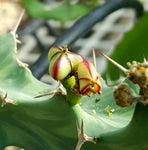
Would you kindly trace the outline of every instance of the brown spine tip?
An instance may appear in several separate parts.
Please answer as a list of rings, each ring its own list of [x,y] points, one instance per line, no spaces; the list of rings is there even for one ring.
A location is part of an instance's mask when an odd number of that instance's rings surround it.
[[[147,61],[143,53],[143,59],[144,63],[147,63]]]

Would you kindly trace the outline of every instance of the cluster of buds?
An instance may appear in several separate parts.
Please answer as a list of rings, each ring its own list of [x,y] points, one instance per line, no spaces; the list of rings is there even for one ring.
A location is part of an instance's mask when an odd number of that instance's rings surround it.
[[[134,84],[138,84],[140,87],[144,87],[148,86],[148,62],[146,61],[143,62],[145,63],[141,63],[139,62],[134,61],[131,63],[127,63],[127,64],[129,68],[129,78]]]
[[[121,107],[127,107],[131,105],[132,105],[133,102],[137,100],[137,96],[135,92],[127,85],[129,84],[123,83],[117,87],[115,87],[114,91],[113,95],[114,93],[114,97],[117,105]]]
[[[148,63],[144,57],[144,62],[142,63],[134,61],[131,63],[127,63],[127,64],[129,68],[129,80],[131,80],[134,84],[138,84],[140,88],[139,94],[141,97],[143,105],[144,104],[148,104]]]
[[[84,58],[78,54],[70,52],[67,47],[68,46],[57,47],[59,46],[53,46],[49,51],[48,55],[48,59],[50,63],[49,68],[49,72],[52,77],[56,80],[57,80],[61,81],[66,89],[67,90],[72,92],[78,96],[79,97],[81,97],[85,95],[90,96],[91,96],[96,93],[99,93],[100,95],[101,85],[98,74],[96,70],[96,69],[93,64],[88,61],[84,60]]]
[[[127,69],[122,66],[104,54],[100,52],[101,56],[102,55],[110,61],[126,74],[129,80],[133,82],[133,83],[138,85],[140,89],[139,91],[139,95],[136,94],[128,85],[123,83],[119,87],[115,88],[114,95],[115,100],[117,105],[121,106],[122,107],[126,107],[132,105],[133,102],[142,102],[144,104],[148,104],[148,60],[147,62],[144,56],[144,62],[142,63],[134,61],[131,63],[128,62],[127,65],[130,68],[128,69]]]

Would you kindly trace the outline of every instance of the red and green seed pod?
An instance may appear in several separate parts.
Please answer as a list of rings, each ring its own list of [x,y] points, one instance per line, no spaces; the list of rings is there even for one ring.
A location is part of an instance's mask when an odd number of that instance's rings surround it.
[[[79,55],[75,53],[69,52],[67,46],[62,46],[62,48],[57,46],[54,46],[49,50],[48,57],[50,63],[49,68],[49,72],[52,77],[56,80],[62,80],[69,74],[74,70],[77,69],[79,63],[83,61],[83,60],[82,56]]]
[[[101,85],[100,81],[98,75],[98,74],[95,68],[92,63],[88,62],[90,61],[85,61],[85,60],[79,64],[78,69],[78,75],[79,87],[79,91],[82,95],[86,95],[90,96],[96,93],[99,93],[100,95]]]

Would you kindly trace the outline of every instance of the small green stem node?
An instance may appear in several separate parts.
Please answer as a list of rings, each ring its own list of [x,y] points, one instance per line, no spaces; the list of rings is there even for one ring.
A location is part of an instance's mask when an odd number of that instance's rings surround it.
[[[66,88],[67,93],[66,97],[67,95],[67,99],[71,105],[75,105],[79,103],[82,97],[79,93],[79,89],[78,89],[75,87],[76,83],[76,81],[75,76],[73,76],[69,77],[69,78],[62,81],[63,86]]]

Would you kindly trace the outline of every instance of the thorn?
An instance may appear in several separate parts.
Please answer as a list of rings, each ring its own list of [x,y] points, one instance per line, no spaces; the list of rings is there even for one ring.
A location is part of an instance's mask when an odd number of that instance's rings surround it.
[[[147,63],[147,61],[143,53],[143,57],[144,63]]]
[[[11,32],[14,36],[15,35],[19,25],[21,21],[25,11],[25,9],[23,9],[19,18],[16,24],[12,30]]]
[[[7,92],[4,97],[0,97],[2,98],[2,102],[1,107],[4,107],[5,103],[6,104]]]
[[[53,95],[57,94],[66,95],[66,91],[64,89],[62,84],[60,83],[62,82],[60,82],[57,88],[57,89],[47,93],[36,96],[33,98],[38,98],[50,95],[55,94]]]
[[[20,23],[25,11],[25,9],[23,9],[19,18],[16,24],[10,33],[11,33],[15,41],[15,47],[14,50],[16,55],[17,53],[17,43],[20,43],[20,41],[18,42],[17,38],[18,38],[16,34],[17,29]]]
[[[79,129],[77,120],[76,123],[78,135],[78,142],[76,147],[75,150],[80,150],[83,144],[88,141],[90,142],[94,142],[92,143],[96,144],[97,138],[95,137],[90,137],[86,134],[85,133],[84,128],[84,124],[82,119],[81,128],[82,129]]]
[[[9,98],[8,99],[7,92],[4,96],[1,92],[0,95],[0,97],[2,101],[1,107],[5,107],[3,106],[6,105],[8,103],[13,104],[13,106],[16,102],[13,100]]]
[[[17,58],[16,59],[16,60],[19,66],[26,69],[30,74],[31,72],[31,71],[28,67],[30,66],[28,64],[24,63]]]
[[[82,135],[86,134],[84,132],[84,128],[83,121],[82,119],[81,128],[81,135]]]
[[[103,53],[101,52],[99,52],[99,53],[112,63],[116,66],[126,74],[129,74],[129,71],[125,68],[113,60]]]
[[[18,44],[22,44],[22,42],[20,40],[16,39],[16,41]]]
[[[96,59],[95,51],[93,47],[92,51],[93,61],[94,66],[96,69],[97,71]]]
[[[50,95],[55,94],[57,94],[57,90],[53,90],[53,91],[43,94],[36,96],[33,98],[38,98]]]

